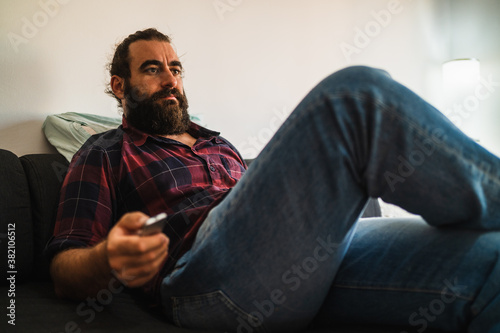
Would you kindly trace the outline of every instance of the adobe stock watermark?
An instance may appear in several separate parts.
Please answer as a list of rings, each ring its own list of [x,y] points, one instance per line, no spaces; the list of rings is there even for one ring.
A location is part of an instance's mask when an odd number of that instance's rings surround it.
[[[104,288],[98,291],[95,297],[88,297],[76,306],[76,314],[81,317],[86,324],[89,324],[94,321],[97,315],[96,312],[102,312],[105,308],[107,306],[111,304],[115,296],[120,293],[125,289],[124,284],[117,278],[117,274],[112,274],[115,276],[110,279],[106,288]],[[81,333],[82,329],[78,323],[74,321],[69,321],[65,323],[63,332]],[[133,277],[126,277],[125,280],[131,278]]]
[[[436,127],[432,132],[429,138],[422,140],[414,140],[414,147],[406,157],[399,155],[397,158],[399,162],[397,169],[397,173],[389,171],[384,171],[384,177],[389,186],[390,190],[394,192],[398,183],[404,183],[408,177],[410,177],[415,172],[416,168],[422,165],[436,150],[436,146],[442,143],[446,137],[444,130]]]
[[[65,164],[61,163],[57,161],[53,161],[51,164],[51,166],[59,182],[61,183],[63,182],[68,170],[69,166]]]
[[[8,241],[7,244],[7,280],[8,287],[7,294],[8,299],[7,314],[6,312],[8,325],[16,326],[16,278],[17,274],[16,257],[16,223],[8,223],[7,226],[8,230],[7,231],[6,237]],[[0,237],[2,236],[0,233]]]
[[[462,293],[467,289],[467,286],[458,284],[458,280],[456,277],[453,282],[452,282],[447,279],[442,283],[445,285],[438,297],[429,302],[429,304],[421,307],[410,315],[408,321],[409,325],[415,328],[418,333],[423,333],[428,328],[429,324],[435,321],[445,311],[446,307],[456,301],[460,297],[464,297]],[[409,333],[406,330],[399,333]]]
[[[244,1],[245,0],[214,0],[212,3],[215,10],[220,20],[223,21],[225,20],[225,15],[228,13],[234,12],[237,7],[241,5]]]
[[[416,168],[422,165],[428,157],[432,155],[436,149],[436,145],[444,141],[446,135],[443,129],[435,129],[431,134],[430,139],[426,139],[421,142],[416,140],[414,142],[414,147],[407,156],[400,155],[397,157],[399,162],[397,172],[388,171],[384,172],[384,177],[389,186],[391,191],[394,192],[398,183],[402,183],[415,172]],[[500,83],[493,81],[492,74],[486,78],[482,77],[474,89],[473,93],[465,97],[461,103],[454,104],[453,107],[448,109],[443,112],[456,126],[459,126],[475,112],[479,110],[480,103],[491,97]],[[485,162],[480,160],[478,168],[487,173],[492,167]]]
[[[273,109],[273,115],[271,118],[267,127],[261,128],[257,134],[249,137],[243,142],[238,146],[241,153],[245,158],[251,157],[255,157],[261,150],[269,141],[280,127],[283,122],[287,119],[290,113],[290,109],[284,106],[281,110],[277,108]]]
[[[294,264],[282,274],[281,281],[283,284],[283,288],[278,288],[274,289],[269,293],[269,297],[263,300],[254,300],[252,303],[256,310],[251,312],[247,318],[239,317],[236,318],[238,324],[237,333],[253,333],[254,329],[262,325],[265,319],[271,317],[279,305],[283,305],[287,300],[287,298],[284,290],[288,289],[291,292],[298,290],[304,281],[310,278],[319,268],[321,263],[327,261],[331,256],[335,254],[340,246],[339,243],[332,242],[330,234],[326,238],[318,237],[316,239],[317,246],[313,249],[312,255],[305,257],[299,264]]]
[[[39,6],[39,10],[34,13],[30,18],[23,16],[21,19],[22,25],[20,34],[13,32],[9,32],[7,36],[12,47],[17,54],[19,51],[19,46],[22,44],[26,44],[35,37],[36,37],[40,29],[46,26],[52,18],[54,18],[58,13],[61,5],[65,5],[72,0],[41,0],[38,2]]]
[[[443,112],[456,126],[460,127],[463,123],[463,121],[469,118],[473,114],[479,110],[480,103],[490,98],[495,92],[500,83],[493,80],[492,73],[487,78],[481,77],[478,84],[474,87],[474,92],[467,96],[459,103],[455,103],[452,107],[448,108]]]
[[[379,36],[391,23],[394,16],[400,14],[404,8],[400,0],[390,0],[387,4],[386,9],[382,9],[377,11],[373,10],[370,14],[373,19],[369,21],[361,28],[357,26],[354,29],[354,36],[352,42],[350,43],[344,41],[339,45],[340,49],[346,60],[350,63],[354,54],[359,54],[364,49],[369,46],[373,39]],[[410,2],[413,0],[406,0],[406,2]]]

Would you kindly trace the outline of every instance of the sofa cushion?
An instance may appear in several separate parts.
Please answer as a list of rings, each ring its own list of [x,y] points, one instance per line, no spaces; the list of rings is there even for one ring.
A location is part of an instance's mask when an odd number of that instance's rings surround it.
[[[0,248],[2,255],[0,266],[2,277],[0,282],[4,285],[8,283],[7,276],[9,271],[16,271],[16,282],[20,282],[25,279],[30,275],[33,262],[33,232],[31,222],[29,193],[26,178],[21,164],[17,156],[9,151],[0,149]],[[15,262],[8,262],[9,254]],[[9,252],[9,244],[11,247]]]
[[[25,172],[28,183],[31,199],[31,206],[33,222],[34,242],[34,265],[35,269],[33,278],[45,280],[49,278],[49,263],[47,258],[45,257],[44,250],[48,240],[52,237],[55,221],[60,189],[69,164],[63,156],[59,154],[34,154],[22,156],[20,159]]]
[[[126,290],[122,290],[115,293],[105,289],[95,298],[89,298],[83,301],[62,300],[55,297],[52,284],[47,281],[34,281],[18,286],[16,293],[16,309],[15,326],[7,327],[13,329],[6,332],[31,332],[44,333],[67,332],[91,332],[95,333],[112,332],[154,332],[189,333],[201,333],[198,331],[194,331],[178,328],[168,323],[159,311],[154,311],[145,306],[141,300]],[[3,295],[6,287],[1,287],[0,291]]]
[[[26,332],[49,333],[62,332],[103,333],[115,332],[123,333],[146,332],[193,333],[216,333],[205,331],[193,330],[176,327],[166,321],[160,309],[149,309],[142,300],[128,290],[115,293],[102,292],[100,297],[90,298],[83,301],[74,301],[57,299],[54,295],[52,284],[46,281],[20,285],[16,293],[16,321],[15,330],[10,330],[6,332]],[[333,329],[312,328],[303,333],[399,333],[404,332],[406,328],[370,325],[350,325],[340,324]],[[0,294],[6,294],[6,287],[1,287]],[[436,332],[429,329],[426,333]]]

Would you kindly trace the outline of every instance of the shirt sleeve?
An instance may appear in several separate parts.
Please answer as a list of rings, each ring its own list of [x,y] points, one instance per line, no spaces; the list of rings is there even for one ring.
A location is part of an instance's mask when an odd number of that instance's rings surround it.
[[[54,234],[47,247],[47,251],[51,257],[64,249],[78,247],[89,247],[98,243],[106,237],[115,220],[113,205],[114,200],[113,190],[112,171],[107,153],[102,148],[95,146],[83,147],[73,158],[62,186],[60,198],[55,225]]]

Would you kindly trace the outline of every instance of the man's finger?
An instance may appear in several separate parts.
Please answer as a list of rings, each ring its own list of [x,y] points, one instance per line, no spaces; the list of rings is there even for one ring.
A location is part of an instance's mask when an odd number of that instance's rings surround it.
[[[136,235],[132,235],[124,237],[119,242],[113,243],[113,247],[110,251],[118,255],[138,257],[143,255],[149,252],[154,251],[168,247],[169,240],[167,236],[161,233],[161,234],[152,235],[152,236],[143,237]]]
[[[141,212],[133,212],[131,213],[127,213],[123,215],[116,225],[116,226],[124,229],[130,232],[131,233],[136,233],[144,224],[149,217],[149,216]]]

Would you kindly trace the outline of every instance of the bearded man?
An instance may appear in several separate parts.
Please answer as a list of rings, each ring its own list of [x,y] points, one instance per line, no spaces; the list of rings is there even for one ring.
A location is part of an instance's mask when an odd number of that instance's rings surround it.
[[[203,128],[191,122],[187,111],[188,105],[182,82],[183,68],[170,42],[170,38],[152,29],[148,29],[127,39],[118,47],[110,67],[111,78],[110,91],[124,109],[123,124],[116,130],[92,137],[75,156],[63,186],[54,239],[50,247],[75,248],[57,256],[52,265],[52,273],[56,280],[56,294],[79,299],[96,293],[109,283],[112,273],[129,287],[142,286],[151,295],[158,295],[154,277],[160,278],[159,270],[162,266],[166,272],[190,243],[199,224],[210,208],[220,201],[229,188],[233,187],[245,170],[245,163],[234,147],[215,132]],[[138,238],[136,233],[147,217],[165,212],[170,216],[167,233]],[[206,171],[214,175],[224,173],[224,177],[211,181]],[[170,244],[170,256],[165,265],[168,244]],[[66,264],[75,264],[75,269],[67,269]]]
[[[52,253],[51,272],[58,296],[77,299],[96,296],[102,289],[115,288],[118,281],[131,288],[138,288],[154,302],[163,306],[168,319],[182,327],[243,332],[290,332],[306,329],[312,323],[333,329],[337,320],[402,325],[418,323],[450,331],[468,327],[470,332],[500,332],[499,237],[500,219],[500,161],[460,132],[438,111],[380,70],[363,67],[347,68],[326,78],[302,101],[248,170],[238,151],[218,133],[191,123],[182,79],[183,67],[168,37],[151,28],[130,35],[117,48],[110,69],[110,91],[123,108],[123,124],[117,129],[91,137],[74,157],[62,188],[54,236],[47,249]],[[358,228],[356,242],[352,237],[360,215],[369,197],[379,197],[422,216],[431,226],[447,226],[446,231],[421,224],[384,225],[388,231],[374,238],[368,225]],[[170,216],[162,234],[140,235],[140,230],[148,217],[165,212]],[[418,306],[435,303],[437,294],[442,300],[439,316],[418,317]],[[351,244],[361,255],[342,264]],[[387,306],[373,306],[381,300]]]

